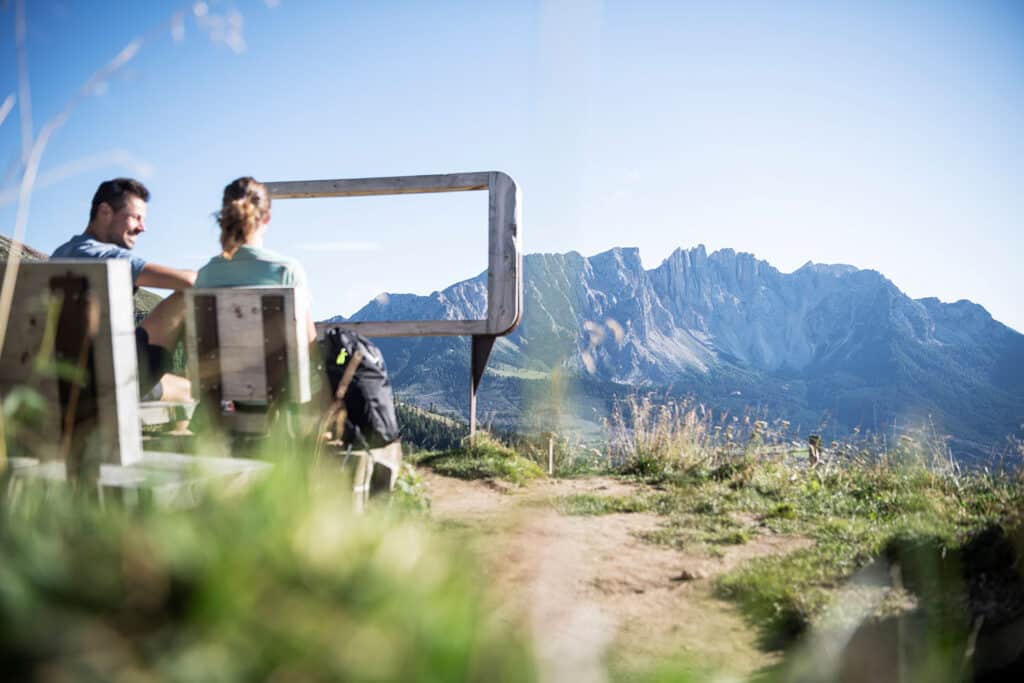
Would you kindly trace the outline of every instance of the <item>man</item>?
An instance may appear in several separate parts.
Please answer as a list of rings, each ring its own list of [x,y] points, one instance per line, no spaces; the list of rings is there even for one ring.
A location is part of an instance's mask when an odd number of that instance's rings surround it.
[[[175,290],[174,294],[164,300],[153,309],[136,330],[136,340],[138,349],[140,388],[145,397],[156,400],[189,401],[189,382],[183,378],[166,372],[170,365],[171,354],[178,340],[184,319],[184,298],[180,290],[194,286],[196,271],[177,269],[148,262],[130,253],[139,235],[144,232],[149,191],[140,181],[127,178],[116,178],[100,184],[92,200],[88,225],[84,233],[73,237],[52,252],[52,258],[91,258],[95,259],[124,258],[130,261],[134,287],[141,286]]]

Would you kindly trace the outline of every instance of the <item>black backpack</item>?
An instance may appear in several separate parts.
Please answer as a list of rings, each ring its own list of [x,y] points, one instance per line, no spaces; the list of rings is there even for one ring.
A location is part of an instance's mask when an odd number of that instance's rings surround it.
[[[400,436],[393,394],[383,356],[378,347],[362,335],[348,330],[329,329],[321,342],[324,363],[333,396],[337,396],[338,387],[357,352],[362,356],[352,374],[347,389],[342,397],[347,417],[342,439],[347,443],[368,448],[377,448],[393,442]]]

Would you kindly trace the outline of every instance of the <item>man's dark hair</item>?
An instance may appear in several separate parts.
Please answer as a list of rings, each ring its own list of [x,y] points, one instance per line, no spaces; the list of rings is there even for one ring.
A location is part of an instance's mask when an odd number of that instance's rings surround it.
[[[114,212],[121,210],[127,202],[129,196],[136,196],[147,203],[150,196],[149,190],[139,181],[129,178],[116,178],[101,183],[93,197],[91,207],[89,221],[94,221],[100,204],[107,203]]]

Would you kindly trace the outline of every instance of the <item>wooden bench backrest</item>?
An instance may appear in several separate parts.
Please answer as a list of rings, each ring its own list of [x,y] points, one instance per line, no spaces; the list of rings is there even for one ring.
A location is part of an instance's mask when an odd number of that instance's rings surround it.
[[[186,349],[193,397],[199,400],[216,400],[268,405],[275,402],[304,403],[310,400],[309,352],[306,322],[296,305],[297,296],[305,296],[304,291],[289,287],[236,287],[186,290]]]
[[[13,454],[53,461],[63,456],[61,445],[71,393],[67,381],[62,386],[57,374],[58,366],[71,370],[81,366],[87,373],[87,380],[76,401],[77,437],[98,461],[126,466],[142,460],[142,445],[138,414],[139,394],[135,337],[133,290],[129,263],[124,260],[57,259],[46,262],[21,263],[16,282],[9,327],[0,361],[0,394],[5,398],[18,387],[32,388],[43,400],[43,409],[32,424],[6,425]],[[95,415],[85,424],[80,419],[91,410]],[[7,268],[6,262],[0,262],[0,274]],[[82,353],[83,342],[87,342],[86,353]]]

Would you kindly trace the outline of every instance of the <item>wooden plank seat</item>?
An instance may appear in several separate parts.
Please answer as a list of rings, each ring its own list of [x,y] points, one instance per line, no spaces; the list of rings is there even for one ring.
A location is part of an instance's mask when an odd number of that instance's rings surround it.
[[[102,501],[116,500],[128,504],[142,504],[151,503],[175,507],[187,507],[196,503],[201,492],[208,486],[215,486],[219,492],[230,494],[240,491],[268,472],[271,466],[264,462],[240,458],[202,457],[169,452],[145,451],[140,461],[130,466],[100,464],[98,479],[95,483],[97,493]],[[8,480],[7,500],[16,499],[27,480],[56,484],[58,488],[69,480],[67,468],[60,462],[42,462],[29,458],[12,458],[12,477]]]
[[[196,402],[146,401],[141,401],[139,407],[140,422],[143,428],[156,428],[164,426],[172,426],[182,422],[188,422],[192,417],[196,408]]]
[[[11,475],[10,486],[18,487],[27,478],[74,483],[97,491],[103,497],[120,490],[128,498],[148,497],[163,501],[195,488],[196,483],[220,478],[227,482],[247,481],[268,469],[267,464],[143,451],[130,266],[127,261],[57,259],[45,262],[21,263],[15,283],[8,333],[0,357],[0,395],[12,408],[4,422],[4,441]],[[7,263],[0,263],[0,272],[6,272]]]

